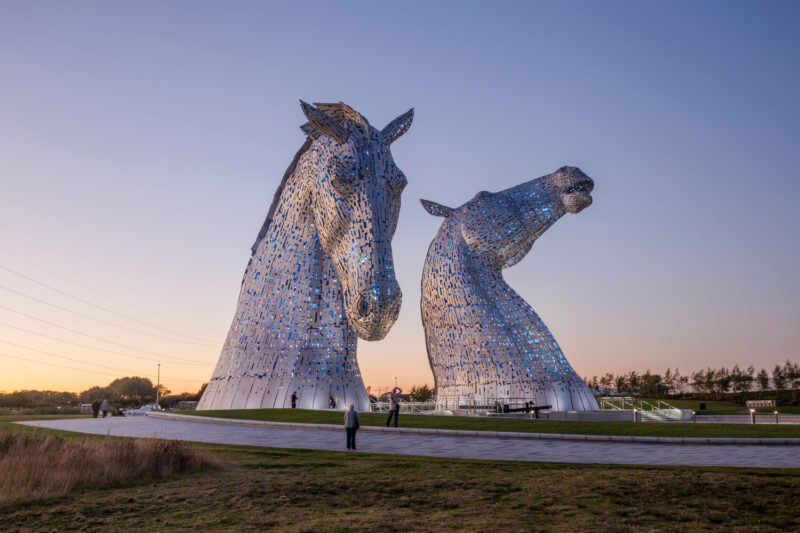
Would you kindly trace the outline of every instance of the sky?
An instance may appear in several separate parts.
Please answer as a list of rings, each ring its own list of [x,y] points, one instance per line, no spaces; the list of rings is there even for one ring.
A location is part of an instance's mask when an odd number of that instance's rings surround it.
[[[393,158],[409,179],[393,244],[395,265],[404,300],[399,320],[384,341],[359,341],[358,360],[367,386],[432,384],[419,311],[420,278],[427,248],[442,221],[422,210],[420,197],[457,207],[482,190],[501,190],[573,164],[595,179],[594,204],[577,215],[567,215],[541,237],[523,262],[503,272],[507,281],[541,315],[579,375],[753,364],[757,369],[800,358],[800,222],[798,169],[800,128],[800,5],[796,2],[444,2],[49,2],[5,1],[0,4],[0,391],[30,388],[79,391],[127,375],[158,376],[173,392],[194,391],[211,375],[234,312],[244,268],[279,181],[303,139],[299,101],[348,103],[379,128],[413,106],[416,114],[410,131],[392,145]]]

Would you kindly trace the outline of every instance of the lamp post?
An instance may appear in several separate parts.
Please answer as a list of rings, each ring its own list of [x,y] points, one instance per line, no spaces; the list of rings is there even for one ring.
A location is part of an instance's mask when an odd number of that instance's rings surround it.
[[[397,388],[398,382],[398,378],[397,376],[393,376],[393,377],[395,381],[395,388]]]
[[[778,424],[779,422],[779,413],[776,409],[774,412],[775,418],[775,423]]]
[[[750,422],[751,424],[755,424],[755,409],[750,408]]]
[[[159,402],[160,386],[160,363],[158,363],[157,383],[156,392],[156,404],[160,403]]]

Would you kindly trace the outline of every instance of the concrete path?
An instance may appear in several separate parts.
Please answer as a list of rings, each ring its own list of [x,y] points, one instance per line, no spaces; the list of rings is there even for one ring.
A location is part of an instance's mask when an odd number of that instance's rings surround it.
[[[361,431],[357,438],[358,451],[362,452],[472,459],[572,463],[757,467],[780,468],[800,468],[800,450],[795,446],[656,444],[645,444],[625,442],[592,442],[465,437]],[[114,417],[105,419],[71,419],[18,422],[23,425],[85,433],[133,437],[149,437],[200,442],[284,448],[297,448],[345,452],[345,431],[290,429],[227,425],[143,417]]]

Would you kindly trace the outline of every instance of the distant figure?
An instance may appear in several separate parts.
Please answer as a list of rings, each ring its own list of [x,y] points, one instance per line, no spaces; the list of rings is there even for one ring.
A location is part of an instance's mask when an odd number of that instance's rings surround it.
[[[293,392],[292,396],[291,397],[291,407],[292,409],[296,408],[297,396],[296,392]]]
[[[346,431],[346,445],[347,449],[356,449],[356,433],[360,426],[358,412],[354,410],[354,406],[352,403],[344,414],[344,423]]]
[[[91,407],[93,415],[93,418],[97,418],[100,410],[100,403],[96,400],[92,403]]]
[[[103,400],[102,404],[100,406],[100,410],[102,414],[102,418],[106,417],[110,410],[110,405],[108,401],[109,400]]]
[[[329,395],[329,408],[334,409],[336,406],[336,402],[335,398],[331,395],[330,397]]]
[[[389,415],[386,422],[386,427],[389,427],[391,420],[394,415],[394,427],[398,427],[398,423],[400,404],[400,396],[402,393],[402,389],[395,387],[392,392],[389,396]]]

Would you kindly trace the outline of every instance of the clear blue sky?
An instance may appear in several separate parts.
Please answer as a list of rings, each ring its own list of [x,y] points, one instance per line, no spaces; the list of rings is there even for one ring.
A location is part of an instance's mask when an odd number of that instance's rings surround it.
[[[131,316],[221,343],[232,317],[243,270],[279,179],[302,140],[299,101],[345,101],[379,127],[413,106],[417,110],[413,127],[393,148],[395,161],[409,178],[393,248],[404,301],[399,323],[383,342],[359,344],[359,360],[368,385],[388,385],[397,374],[402,385],[431,382],[419,314],[419,284],[425,252],[440,222],[420,208],[419,197],[457,206],[482,189],[499,190],[573,164],[597,181],[592,207],[560,221],[539,240],[525,260],[505,273],[508,281],[543,317],[580,375],[680,366],[684,372],[705,365],[771,365],[800,356],[799,140],[800,136],[800,3],[796,2],[227,2],[4,2],[0,5],[0,264]],[[93,322],[2,290],[0,302],[35,316],[119,342],[205,361],[206,366],[163,368],[164,374],[196,381],[167,381],[174,390],[193,389],[211,374],[219,348],[181,345]],[[3,359],[0,390],[26,387],[77,388],[113,378]],[[0,340],[154,375],[154,363],[93,352],[1,327]],[[97,317],[104,314],[3,270],[0,285]],[[0,308],[0,322],[78,341],[87,339]],[[0,344],[0,353],[84,368],[31,350]],[[23,258],[120,299],[109,299],[25,263]]]

